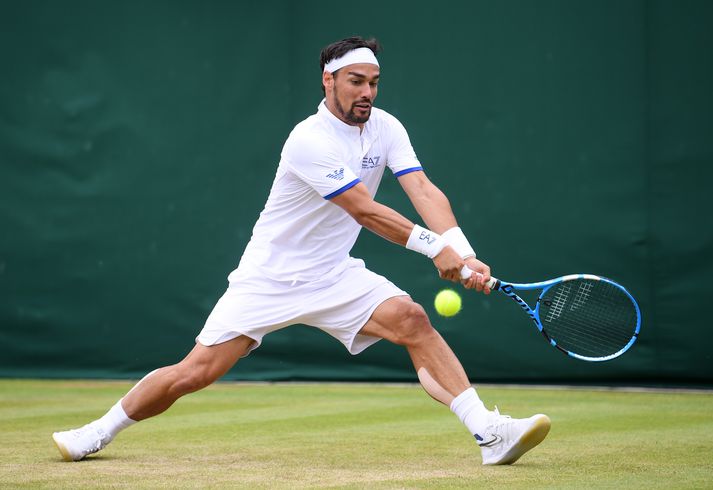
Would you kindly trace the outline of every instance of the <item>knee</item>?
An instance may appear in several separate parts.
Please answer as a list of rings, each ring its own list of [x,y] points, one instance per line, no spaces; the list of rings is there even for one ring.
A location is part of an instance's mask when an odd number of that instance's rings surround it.
[[[416,345],[429,339],[435,332],[423,307],[415,302],[409,302],[402,305],[399,315],[400,320],[394,329],[395,338],[394,343],[401,345]]]

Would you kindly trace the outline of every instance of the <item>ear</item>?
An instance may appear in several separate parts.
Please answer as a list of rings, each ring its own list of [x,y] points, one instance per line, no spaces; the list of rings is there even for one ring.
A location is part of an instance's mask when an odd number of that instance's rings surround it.
[[[322,79],[323,86],[325,87],[325,91],[334,89],[333,88],[334,82],[334,78],[332,73],[328,72],[323,72]]]

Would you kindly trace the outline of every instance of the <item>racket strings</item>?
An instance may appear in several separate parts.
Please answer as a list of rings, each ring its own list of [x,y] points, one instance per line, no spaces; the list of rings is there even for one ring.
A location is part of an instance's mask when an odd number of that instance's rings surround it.
[[[550,335],[557,340],[558,344],[567,350],[593,357],[603,356],[617,351],[629,342],[633,330],[633,322],[621,321],[622,315],[616,313],[619,308],[611,308],[611,302],[591,301],[584,310],[575,313],[571,307],[564,316],[560,316],[556,322],[549,322],[547,328]]]
[[[633,336],[638,320],[635,306],[627,294],[617,286],[604,281],[578,279],[557,284],[548,290],[540,300],[540,316],[544,330],[562,348],[571,352],[590,357],[603,357],[617,352],[629,343]]]
[[[548,328],[550,335],[557,339],[558,344],[570,351],[594,357],[604,356],[615,352],[627,344],[633,334],[633,327],[624,329],[621,324],[617,323],[617,318],[613,319],[605,317],[611,310],[590,306],[589,311],[592,315],[596,315],[596,323],[592,322],[589,318],[575,317],[564,318],[556,324],[550,324]]]

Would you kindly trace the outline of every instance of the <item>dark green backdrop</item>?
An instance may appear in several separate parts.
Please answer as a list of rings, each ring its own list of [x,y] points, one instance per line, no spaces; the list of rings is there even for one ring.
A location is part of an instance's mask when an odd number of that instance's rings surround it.
[[[18,1],[0,3],[0,376],[136,377],[156,367],[179,360],[186,353],[238,261],[269,190],[283,142],[293,125],[314,111],[321,97],[318,55],[324,44],[354,34],[377,36],[383,43],[381,90],[377,104],[402,119],[429,176],[448,194],[461,224],[496,275],[522,283],[574,272],[594,272],[620,280],[640,301],[644,319],[640,340],[626,356],[609,363],[592,365],[568,359],[548,346],[518,309],[504,298],[464,293],[464,312],[450,320],[436,318],[431,301],[442,286],[429,260],[363,232],[354,254],[407,290],[431,312],[436,325],[460,357],[473,381],[710,384],[713,380],[710,277],[713,273],[713,123],[713,1],[506,1],[334,3],[311,1]],[[229,373],[234,379],[415,379],[406,353],[383,342],[353,359],[334,339],[299,325],[267,337],[263,347]],[[388,175],[377,198],[415,220],[415,215],[394,179]]]

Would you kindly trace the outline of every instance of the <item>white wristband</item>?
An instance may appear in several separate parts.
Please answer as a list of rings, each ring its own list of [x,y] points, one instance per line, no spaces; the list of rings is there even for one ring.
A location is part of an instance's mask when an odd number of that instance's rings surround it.
[[[405,248],[416,251],[425,255],[432,259],[438,255],[448,244],[441,236],[433,232],[418,225],[414,225]]]
[[[453,227],[443,233],[442,238],[464,259],[470,257],[476,258],[476,253],[465,236],[460,227]]]

